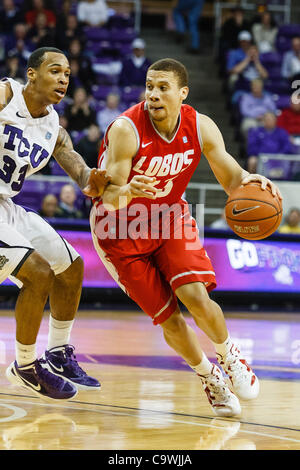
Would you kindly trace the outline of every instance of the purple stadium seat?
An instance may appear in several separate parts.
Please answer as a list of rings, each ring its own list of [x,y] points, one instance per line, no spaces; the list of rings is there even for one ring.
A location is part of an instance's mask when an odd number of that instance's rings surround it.
[[[268,178],[272,179],[285,180],[289,180],[291,176],[291,174],[292,166],[293,162],[285,160],[281,160],[271,159],[271,158],[264,163],[263,170],[262,174]]]
[[[280,26],[278,31],[278,35],[280,35],[291,38],[295,36],[300,36],[300,25],[298,24],[287,24]]]
[[[268,91],[273,94],[284,95],[288,94],[290,91],[290,85],[288,81],[288,80],[281,78],[276,78],[272,77],[265,81],[265,83],[264,87],[266,91]]]
[[[260,59],[261,63],[265,66],[270,66],[281,65],[282,60],[282,56],[277,52],[266,52],[268,53],[264,53],[260,54]]]
[[[134,20],[133,16],[125,15],[121,15],[115,14],[109,18],[108,24],[107,24],[109,28],[113,29],[116,28],[120,29],[129,28],[133,28],[134,24]]]
[[[105,28],[93,27],[87,27],[83,29],[87,40],[89,41],[98,42],[102,40],[109,40],[111,36],[111,31]]]
[[[66,172],[62,169],[62,168],[57,162],[54,158],[53,158],[50,163],[51,169],[51,173],[52,175],[56,175],[67,176]]]
[[[136,31],[132,28],[127,28],[125,29],[115,29],[111,30],[110,35],[111,42],[112,41],[126,43],[124,42],[131,43],[137,36],[137,35]]]
[[[272,96],[274,102],[275,102],[277,110],[278,109],[282,109],[289,108],[290,106],[290,95],[278,95],[276,94]]]
[[[120,93],[120,89],[116,86],[108,86],[98,85],[94,85],[92,88],[92,93],[94,98],[99,101],[105,101],[108,94],[112,92],[121,94]]]
[[[289,37],[283,36],[282,36],[278,34],[276,38],[276,48],[278,52],[282,54],[286,52],[291,49],[291,40]]]
[[[144,89],[144,87],[124,87],[122,91],[122,96],[121,98],[124,103],[129,104],[136,103],[139,101],[139,97],[141,93]]]

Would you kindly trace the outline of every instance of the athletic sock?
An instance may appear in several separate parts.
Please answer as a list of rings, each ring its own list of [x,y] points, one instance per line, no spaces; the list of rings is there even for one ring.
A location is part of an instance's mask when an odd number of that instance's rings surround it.
[[[202,375],[209,375],[211,372],[213,365],[208,359],[206,355],[203,352],[203,356],[201,362],[197,365],[195,366],[189,365],[197,374]]]
[[[15,342],[16,358],[17,365],[20,367],[23,366],[33,363],[36,359],[37,357],[36,348],[36,344],[29,345],[25,345],[20,343],[16,340]]]
[[[71,331],[74,321],[75,320],[65,321],[61,321],[57,320],[50,315],[49,318],[49,323],[48,344],[47,349],[49,350],[55,347],[61,346],[67,344],[69,344]]]
[[[230,350],[233,344],[233,343],[229,335],[228,334],[227,340],[226,338],[225,342],[219,344],[217,343],[213,343],[215,347],[216,351],[216,353],[222,356],[225,356]]]

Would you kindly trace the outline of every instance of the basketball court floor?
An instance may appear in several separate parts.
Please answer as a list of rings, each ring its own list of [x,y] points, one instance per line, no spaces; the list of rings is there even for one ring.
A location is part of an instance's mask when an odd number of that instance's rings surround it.
[[[80,391],[73,400],[61,403],[44,401],[27,390],[10,385],[5,376],[5,368],[14,358],[14,340],[15,324],[13,312],[0,310],[0,450],[120,450],[253,450],[300,450],[300,444],[300,314],[226,314],[227,322],[232,337],[236,339],[260,379],[261,389],[259,397],[254,401],[242,403],[242,415],[237,418],[219,418],[213,415],[198,378],[174,352],[165,344],[160,327],[153,327],[148,317],[139,312],[107,311],[80,311],[71,338],[82,366],[102,383],[101,391],[91,392]],[[47,329],[48,321],[46,312],[41,328],[38,344],[38,351],[41,355],[47,342]],[[207,355],[214,360],[214,350],[204,334],[198,330],[200,340]],[[186,316],[188,323],[194,325],[191,316]]]

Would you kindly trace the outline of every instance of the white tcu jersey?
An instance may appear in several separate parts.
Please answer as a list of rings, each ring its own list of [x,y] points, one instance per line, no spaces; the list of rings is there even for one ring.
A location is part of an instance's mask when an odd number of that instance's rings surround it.
[[[20,192],[25,178],[38,171],[46,165],[51,156],[55,146],[58,135],[59,127],[59,120],[58,115],[51,104],[47,108],[49,114],[40,118],[33,118],[30,114],[27,107],[22,92],[24,86],[12,79],[7,79],[11,86],[13,94],[11,100],[8,104],[0,113],[0,196],[5,198],[14,196]]]

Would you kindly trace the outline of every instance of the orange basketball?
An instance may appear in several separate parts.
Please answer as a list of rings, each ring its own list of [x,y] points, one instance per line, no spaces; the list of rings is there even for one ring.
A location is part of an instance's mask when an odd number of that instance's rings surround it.
[[[247,184],[239,187],[231,193],[226,203],[225,209],[226,219],[229,227],[238,235],[242,238],[250,240],[256,240],[263,239],[271,235],[279,227],[282,217],[282,204],[278,196],[273,196],[269,186],[263,191],[259,182],[251,182]]]

